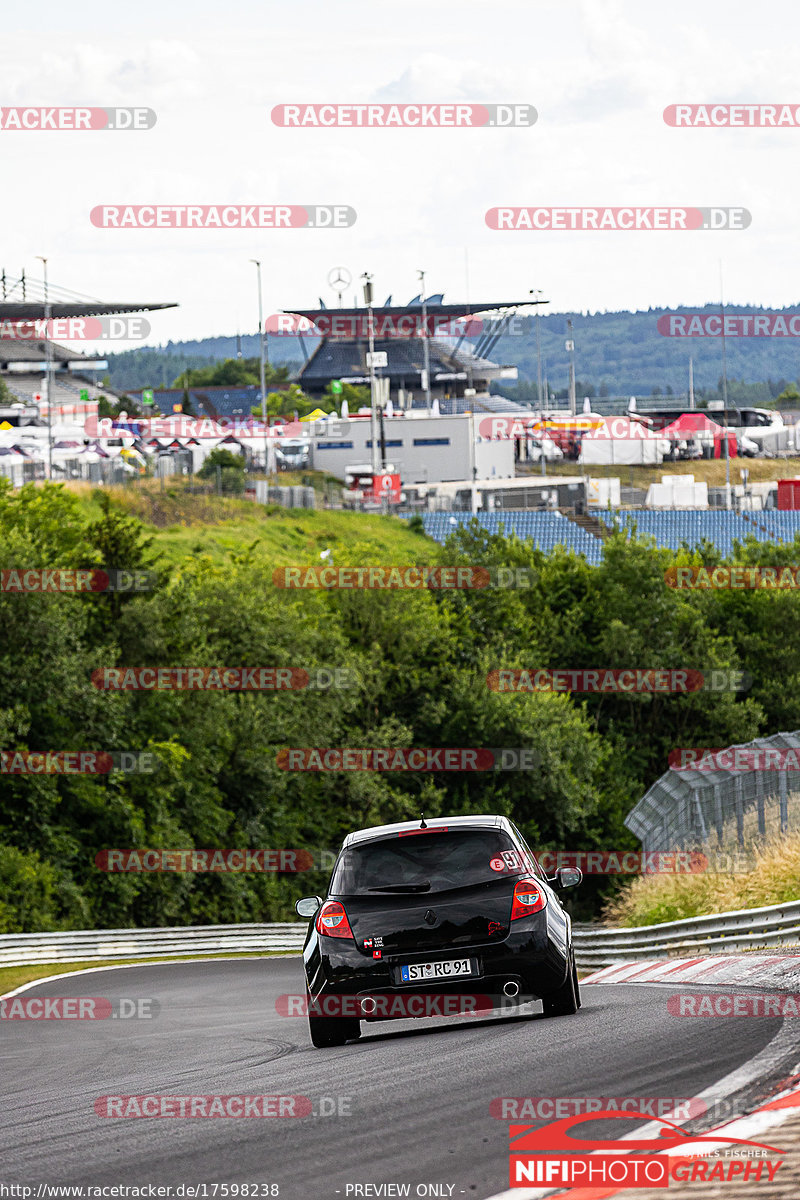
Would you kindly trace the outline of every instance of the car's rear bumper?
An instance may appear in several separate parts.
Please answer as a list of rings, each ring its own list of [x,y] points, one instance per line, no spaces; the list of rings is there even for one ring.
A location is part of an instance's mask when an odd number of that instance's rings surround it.
[[[549,937],[547,921],[531,918],[524,921],[528,928],[513,931],[501,942],[471,946],[459,946],[434,951],[390,953],[379,959],[367,958],[351,941],[322,937],[313,939],[315,943],[306,959],[306,972],[312,1000],[321,1002],[324,997],[334,995],[359,997],[447,996],[478,997],[483,1008],[486,996],[507,1004],[510,999],[503,989],[506,984],[514,984],[518,990],[517,1001],[547,996],[563,984],[570,966],[567,953]],[[475,959],[476,973],[467,976],[401,983],[398,968],[405,964],[443,962],[458,958]],[[396,1019],[400,1017],[436,1015],[436,1011],[406,1011],[402,1005],[379,1005],[380,1012],[373,1014],[363,1011],[359,1002],[358,1009],[361,1019]]]

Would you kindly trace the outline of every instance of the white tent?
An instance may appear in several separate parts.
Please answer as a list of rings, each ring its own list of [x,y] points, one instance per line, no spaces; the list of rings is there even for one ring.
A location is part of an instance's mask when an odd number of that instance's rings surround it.
[[[625,416],[609,417],[596,429],[587,431],[582,437],[580,460],[583,464],[641,465],[661,463],[665,454],[670,450],[669,442],[662,438],[640,423]]]
[[[24,465],[32,460],[24,455],[12,450],[2,450],[0,454],[0,475],[9,479],[14,487],[19,487],[24,483],[23,472]]]

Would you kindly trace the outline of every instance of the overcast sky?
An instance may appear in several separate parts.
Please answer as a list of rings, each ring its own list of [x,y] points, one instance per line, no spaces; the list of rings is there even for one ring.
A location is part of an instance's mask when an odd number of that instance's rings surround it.
[[[70,5],[39,0],[34,21],[17,5],[4,14],[1,105],[145,105],[158,113],[154,129],[140,132],[3,132],[3,267],[41,274],[35,255],[48,255],[52,282],[110,301],[176,300],[181,308],[152,318],[152,343],[256,330],[256,278],[250,257],[263,259],[264,313],[337,300],[326,279],[334,266],[374,274],[377,299],[404,302],[418,292],[416,270],[426,269],[428,293],[443,292],[448,300],[520,299],[541,288],[553,311],[631,309],[717,301],[721,262],[727,301],[777,306],[796,303],[800,128],[674,129],[664,124],[663,109],[672,103],[784,103],[800,106],[800,7],[795,0],[777,0],[758,6],[698,0],[651,6],[639,0],[465,0],[447,5],[411,0],[395,5],[357,0],[276,3],[272,0],[140,0],[134,7],[82,0]],[[456,101],[529,103],[539,111],[535,127],[513,129],[287,129],[274,126],[269,113],[276,103]],[[497,205],[643,205],[742,206],[753,214],[749,229],[723,232],[498,232],[486,227],[485,211]],[[93,206],[114,203],[348,204],[358,212],[354,227],[341,230],[118,230],[94,228],[88,217]]]

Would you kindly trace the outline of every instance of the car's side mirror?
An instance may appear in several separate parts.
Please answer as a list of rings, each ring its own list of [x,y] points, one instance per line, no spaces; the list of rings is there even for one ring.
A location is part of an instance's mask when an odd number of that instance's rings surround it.
[[[566,889],[576,886],[581,883],[583,877],[581,869],[574,867],[563,867],[557,869],[556,873],[548,882],[560,889]]]
[[[323,902],[318,896],[302,898],[295,903],[295,910],[299,916],[306,918],[313,918],[321,907]]]

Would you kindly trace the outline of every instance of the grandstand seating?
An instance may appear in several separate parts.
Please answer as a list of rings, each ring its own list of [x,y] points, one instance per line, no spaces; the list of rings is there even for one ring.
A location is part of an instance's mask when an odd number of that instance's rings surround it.
[[[685,542],[693,548],[706,539],[726,555],[732,553],[734,540],[744,542],[750,534],[760,542],[791,543],[800,531],[800,511],[767,510],[762,512],[740,513],[725,510],[681,511],[638,510],[619,512],[597,512],[597,516],[609,527],[637,528],[639,535],[652,536],[658,546],[676,550]],[[588,562],[598,564],[602,557],[602,541],[555,511],[504,510],[496,512],[480,512],[475,516],[481,527],[492,533],[513,533],[546,552],[559,545],[585,556]],[[473,518],[470,512],[422,512],[426,534],[443,543],[449,534]]]
[[[107,391],[86,379],[54,372],[52,377],[53,381],[53,400],[55,406],[66,406],[79,404],[81,390],[87,390],[90,401],[96,400],[99,395],[106,395]],[[9,373],[2,376],[14,398],[25,403],[31,403],[36,394],[44,395],[47,390],[43,374],[27,375],[19,373]]]
[[[598,512],[598,517],[611,528],[615,526],[630,527],[635,524],[639,533],[653,536],[657,545],[676,550],[685,542],[691,547],[697,546],[705,539],[712,543],[725,555],[732,553],[734,541],[744,542],[749,535],[761,542],[791,543],[800,531],[800,512],[769,510],[741,513],[725,510],[690,510],[668,511],[640,510],[633,512]]]
[[[505,510],[500,512],[480,512],[475,516],[481,527],[494,534],[503,532],[509,535],[513,532],[521,539],[532,541],[536,547],[548,553],[559,544],[579,554],[583,554],[590,563],[597,564],[601,558],[601,541],[559,513],[551,511]],[[434,512],[421,514],[427,535],[442,543],[460,525],[468,523],[473,517],[470,512]]]

